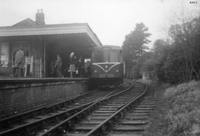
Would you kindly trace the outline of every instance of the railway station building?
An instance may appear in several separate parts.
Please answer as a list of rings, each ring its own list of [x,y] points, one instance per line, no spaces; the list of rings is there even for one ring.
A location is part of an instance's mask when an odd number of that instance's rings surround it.
[[[58,24],[45,24],[45,18],[44,14],[41,10],[36,13],[35,21],[29,18],[23,20],[11,26],[6,26],[0,27],[0,78],[11,77],[15,77],[16,69],[16,63],[21,63],[20,75],[16,75],[19,77],[40,78],[47,77],[51,77],[55,61],[58,55],[61,59],[62,64],[61,71],[64,76],[68,76],[69,61],[69,56],[71,52],[74,52],[77,58],[81,63],[85,58],[91,58],[92,50],[97,47],[101,47],[102,45],[100,41],[96,35],[92,30],[87,23]],[[22,63],[18,61],[23,60]]]

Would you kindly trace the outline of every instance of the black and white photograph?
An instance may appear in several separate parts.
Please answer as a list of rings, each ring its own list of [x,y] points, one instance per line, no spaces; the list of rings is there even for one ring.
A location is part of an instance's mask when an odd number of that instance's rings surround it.
[[[200,136],[200,0],[0,0],[0,136]]]

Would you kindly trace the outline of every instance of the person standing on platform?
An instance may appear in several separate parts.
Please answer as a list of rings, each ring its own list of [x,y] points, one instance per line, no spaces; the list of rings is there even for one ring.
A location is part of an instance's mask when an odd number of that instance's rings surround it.
[[[62,68],[62,60],[60,56],[61,55],[57,55],[56,57],[55,68],[56,76],[59,77],[63,77],[61,70]]]
[[[20,50],[17,51],[15,55],[14,68],[14,77],[24,77],[24,70],[25,60],[24,51],[20,49]]]
[[[73,78],[73,72],[74,74],[76,69],[75,66],[75,57],[76,59],[74,52],[71,52],[69,58],[70,56],[70,66],[69,67],[70,77]]]
[[[82,76],[82,64],[83,66],[82,62],[82,58],[80,57],[78,60],[77,64],[77,68],[78,72],[77,76],[80,77]]]

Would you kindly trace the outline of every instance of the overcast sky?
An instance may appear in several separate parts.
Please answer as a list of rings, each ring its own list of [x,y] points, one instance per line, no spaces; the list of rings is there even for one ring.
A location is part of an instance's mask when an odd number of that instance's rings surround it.
[[[195,16],[199,13],[200,15],[200,0],[4,0],[0,0],[0,26],[5,26],[12,25],[26,18],[30,18],[35,20],[35,14],[37,10],[42,8],[45,14],[45,19],[47,24],[68,23],[88,23],[104,45],[117,45],[121,46],[127,34],[134,29],[136,23],[142,22],[149,28],[149,32],[152,34],[151,38],[152,42],[159,38],[166,38],[168,29],[171,23],[175,23],[183,17],[188,17]],[[195,2],[192,4],[189,2]]]

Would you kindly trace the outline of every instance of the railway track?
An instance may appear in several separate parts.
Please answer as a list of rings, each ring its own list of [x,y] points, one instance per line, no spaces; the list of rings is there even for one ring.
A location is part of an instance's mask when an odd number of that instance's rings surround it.
[[[60,102],[50,106],[46,106],[26,112],[19,114],[0,120],[0,136],[30,136],[35,135],[36,130],[37,131],[44,130],[45,126],[48,126],[48,124],[55,124],[61,120],[67,118],[75,113],[92,104],[92,103],[110,95],[116,91],[111,92],[109,91],[96,91],[96,92],[84,94],[74,99],[73,99],[66,101]]]
[[[145,100],[144,100],[138,105],[134,108],[130,109],[128,112],[124,113],[123,117],[116,122],[113,126],[108,132],[107,136],[124,136],[122,135],[129,136],[134,136],[132,135],[142,136],[145,130],[148,125],[148,121],[149,115],[153,109],[155,105],[155,99],[151,97],[145,97]]]
[[[145,92],[133,99],[128,103],[112,115],[103,122],[96,127],[84,136],[143,136],[145,130],[148,126],[149,120],[149,116],[151,112],[154,108],[155,104],[157,101],[158,100],[151,95],[145,96]],[[67,136],[80,136],[78,135],[64,135]]]
[[[93,130],[95,130],[103,123],[109,118],[111,117],[127,104],[134,99],[138,98],[141,94],[144,95],[145,93],[143,86],[139,85],[136,85],[135,89],[128,89],[114,94],[101,100],[97,101],[91,105],[85,108],[79,112],[60,122],[56,125],[48,128],[44,131],[37,132],[35,135],[38,136],[73,136],[92,135],[100,135],[98,134],[100,133],[96,134],[96,130],[94,134],[93,134]],[[104,127],[100,128],[102,131],[106,130]]]
[[[98,136],[96,135],[120,136],[126,134],[126,136],[137,134],[142,134],[148,121],[148,114],[152,109],[154,105],[150,97],[145,97],[146,93],[146,90],[144,85],[136,83],[134,86],[134,89],[128,89],[121,91],[113,91],[109,93],[106,91],[99,91],[92,94],[86,94],[75,99],[68,101],[56,104],[44,109],[42,108],[35,111],[30,112],[20,115],[2,120],[0,120],[1,127],[0,132],[0,136]]]

